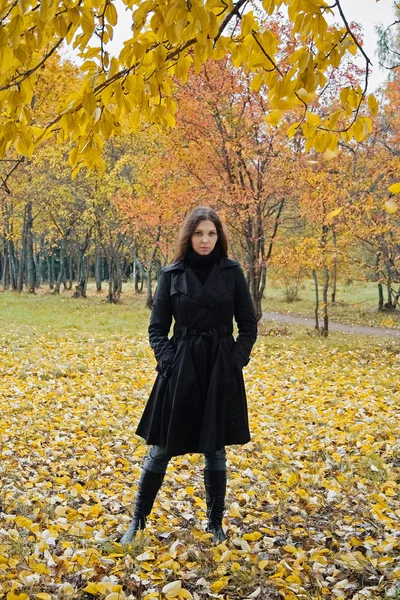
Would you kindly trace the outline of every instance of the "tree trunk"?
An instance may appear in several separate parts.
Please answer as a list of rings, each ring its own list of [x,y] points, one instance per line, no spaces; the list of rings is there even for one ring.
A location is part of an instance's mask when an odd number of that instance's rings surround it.
[[[399,288],[395,295],[393,302],[394,304],[395,309],[398,303],[399,303],[400,295],[400,288]]]
[[[47,277],[45,277],[43,273],[42,275],[42,279],[43,283],[48,283],[50,286],[51,276],[51,263],[48,251],[48,250],[45,245],[43,248],[43,254],[44,262],[46,266],[47,274],[46,272]]]
[[[6,239],[4,236],[3,241],[3,255],[2,274],[2,278],[1,276],[3,290],[5,290],[9,289],[9,276],[8,251]]]
[[[250,294],[253,302],[257,320],[260,320],[262,313],[258,290],[259,286],[258,259],[258,255],[256,247],[256,236],[254,232],[255,225],[252,219],[248,216],[244,226],[245,237],[247,245],[248,277],[248,282]]]
[[[148,266],[147,271],[147,289],[146,308],[152,308],[153,303],[152,286],[152,281],[151,277],[152,273],[152,265],[158,249],[158,243],[160,239],[161,231],[161,226],[159,225],[157,230],[157,234]]]
[[[55,276],[55,263],[54,248],[52,248],[51,258],[49,262],[49,286],[50,290],[54,290]]]
[[[312,274],[314,282],[315,298],[315,329],[319,331],[319,296],[318,283],[317,274],[315,269],[312,269]]]
[[[120,265],[120,257],[119,250],[121,246],[121,238],[119,238],[115,245],[110,245],[107,251],[104,247],[108,268],[108,286],[107,303],[120,304],[120,296],[122,287],[122,283]]]
[[[96,244],[95,251],[95,271],[96,291],[101,293],[102,289],[101,265],[102,258],[101,254],[101,250]]]
[[[259,321],[262,317],[262,301],[264,294],[266,282],[267,266],[266,268],[267,263],[265,253],[265,236],[262,210],[260,205],[258,204],[256,215],[257,222],[256,223],[257,232],[256,241],[256,270],[257,282],[256,315]],[[270,241],[268,256],[271,256],[273,244],[277,228],[277,219],[275,222],[276,228],[275,228]],[[262,192],[262,186],[259,182],[257,185],[260,195]],[[278,219],[279,217],[284,203],[282,202],[278,211]]]
[[[79,247],[78,269],[77,272],[77,285],[75,286],[75,290],[72,297],[75,298],[86,298],[88,270],[87,265],[85,270],[85,257],[84,253],[87,247],[87,243],[83,248]]]
[[[86,295],[85,280],[80,280],[76,286],[75,285],[75,290],[72,296],[72,298],[84,298],[88,297]]]
[[[266,264],[264,260],[262,260],[258,270],[257,294],[257,298],[256,315],[259,321],[262,317],[262,301],[264,294],[266,282],[266,278],[267,272]]]
[[[71,252],[67,257],[66,262],[68,269],[66,270],[68,274],[68,284],[64,283],[64,287],[68,290],[72,290],[73,282],[73,258],[71,254]]]
[[[64,275],[65,265],[64,267],[65,259],[65,240],[63,239],[62,238],[60,248],[59,267],[59,271],[56,283],[54,289],[54,293],[59,295],[60,291],[61,284],[64,280]]]
[[[323,326],[321,332],[325,337],[328,335],[328,300],[329,278],[329,270],[327,265],[325,261],[325,255],[327,240],[329,229],[328,225],[324,224],[322,225],[321,246],[321,252],[324,259],[324,273],[323,296]]]
[[[323,298],[323,320],[324,324],[323,325],[322,333],[326,338],[328,335],[329,326],[328,311],[328,300],[329,278],[329,269],[325,264],[324,271],[324,275]]]
[[[378,295],[379,299],[378,304],[378,309],[380,312],[384,310],[384,302],[383,285],[380,281],[378,284]]]
[[[143,265],[141,261],[137,258],[136,257],[135,265],[136,263],[135,270],[135,292],[139,294],[143,292],[144,281],[145,275]],[[140,287],[139,285],[140,282]]]
[[[21,244],[21,248],[19,262],[19,267],[17,283],[17,290],[20,294],[23,290],[24,281],[26,257],[27,237],[27,204],[24,209],[23,226]]]
[[[146,307],[151,309],[153,304],[152,285],[151,275],[152,273],[152,262],[150,261],[147,269],[146,280],[147,288]]]
[[[396,307],[395,306],[393,302],[393,293],[390,276],[389,275],[389,280],[387,284],[386,283],[387,291],[387,302],[384,306],[386,310],[392,310]]]
[[[67,279],[68,271],[68,262],[66,254],[66,246],[68,245],[65,245],[64,257],[63,264],[63,277],[62,279],[63,289],[66,290],[68,289]]]
[[[101,281],[103,281],[107,278],[108,280],[108,263],[104,256],[102,255],[101,254],[100,267],[100,273]]]
[[[35,258],[35,271],[36,275],[35,282],[35,288],[40,288],[43,281],[43,255],[42,248],[36,253]]]
[[[116,304],[120,303],[120,289],[118,276],[117,269],[118,270],[116,257],[118,257],[118,253],[114,253],[108,261],[109,276],[108,283],[108,287],[107,302]]]
[[[82,280],[83,267],[84,255],[84,250],[79,245],[78,250],[78,255],[77,272],[76,279],[78,283]]]
[[[382,283],[380,279],[379,267],[380,263],[380,256],[381,252],[379,250],[376,255],[375,269],[375,273],[376,279],[378,282],[378,293],[379,297],[378,308],[379,312],[384,310],[384,304],[383,287]]]
[[[35,265],[34,261],[33,240],[33,234],[32,230],[33,226],[32,207],[32,203],[28,202],[26,206],[26,256],[27,278],[28,293],[35,293],[36,273]]]
[[[121,293],[122,293],[123,273],[121,269],[121,266],[119,258],[117,258],[114,271],[114,295],[118,300],[119,301]]]
[[[245,279],[250,290],[251,287],[251,273],[249,268],[246,268]]]
[[[120,286],[121,288],[120,292],[122,293],[122,284],[128,280],[128,273],[130,265],[129,261],[124,258],[124,261],[122,270],[120,274],[121,278]]]
[[[90,268],[90,260],[89,256],[86,256],[84,260],[85,260],[84,269],[84,297],[88,296],[87,295],[87,287],[89,278]]]
[[[277,207],[271,215],[274,216],[274,221],[273,230],[268,245],[268,251],[265,250],[265,242],[264,219],[262,212],[261,206],[258,206],[254,217],[248,216],[244,226],[244,233],[247,244],[248,268],[247,279],[256,314],[257,320],[262,319],[262,301],[266,285],[267,267],[268,262],[271,257],[285,201],[283,198]]]
[[[86,234],[84,240],[82,244],[78,244],[78,254],[77,277],[77,281],[79,289],[84,292],[84,297],[86,297],[87,281],[88,277],[87,270],[85,272],[85,253],[87,252],[89,245],[89,236]]]
[[[109,303],[113,303],[114,296],[113,292],[114,278],[114,270],[113,259],[111,256],[111,259],[108,263],[109,276],[108,283],[108,287],[107,302]]]
[[[260,320],[262,316],[262,300],[265,287],[266,273],[266,266],[264,262],[260,263],[253,250],[252,255],[253,259],[251,264],[249,266],[250,293],[252,298],[257,320]]]
[[[3,245],[3,254],[4,258],[3,262],[2,283],[3,290],[9,289],[10,285],[11,273],[10,257],[9,236],[9,225],[8,218],[6,214],[4,214],[4,222]]]
[[[137,272],[136,261],[136,246],[134,246],[131,250],[132,270],[132,282],[134,290],[137,291],[136,288],[136,276]]]
[[[7,243],[8,250],[9,266],[9,278],[11,289],[16,292],[17,289],[17,274],[16,261],[14,247],[14,243],[12,239],[9,239]]]
[[[332,305],[336,303],[337,281],[337,259],[335,254],[333,261],[332,283],[332,290],[331,299]],[[337,246],[336,232],[332,230],[333,241],[335,249]]]
[[[37,254],[36,263],[36,275],[37,273],[36,282],[36,287],[40,287],[45,281],[44,272],[44,264],[46,260],[46,265],[47,269],[49,265],[48,256],[46,249],[44,236],[41,236],[40,240],[40,244],[39,251]]]
[[[389,260],[385,260],[385,265],[387,274],[387,278],[385,284],[386,285],[387,301],[384,305],[384,309],[387,310],[392,310],[393,306],[392,299],[392,274],[391,265]]]

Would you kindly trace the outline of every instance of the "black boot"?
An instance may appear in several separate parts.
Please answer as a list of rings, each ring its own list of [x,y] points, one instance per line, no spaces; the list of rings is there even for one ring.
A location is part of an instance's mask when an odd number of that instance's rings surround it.
[[[222,527],[222,521],[225,503],[226,485],[226,471],[216,471],[204,470],[204,479],[206,495],[207,511],[208,524],[207,527],[207,532],[213,534],[213,541],[220,543],[227,539]]]
[[[131,542],[136,535],[137,531],[145,528],[146,520],[152,509],[154,501],[161,486],[164,478],[164,474],[157,473],[144,469],[143,470],[139,484],[138,491],[135,503],[134,514],[133,518],[126,533],[123,536],[120,541],[121,544],[126,544]]]

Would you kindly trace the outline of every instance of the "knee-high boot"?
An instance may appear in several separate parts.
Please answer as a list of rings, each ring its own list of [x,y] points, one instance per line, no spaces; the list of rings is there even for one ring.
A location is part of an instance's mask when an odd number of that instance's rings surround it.
[[[207,513],[208,522],[206,531],[213,534],[213,541],[219,543],[227,539],[222,527],[222,521],[225,504],[226,484],[226,471],[218,471],[204,470],[204,479],[206,495]]]
[[[164,478],[164,474],[162,474],[143,469],[138,489],[134,510],[134,515],[127,531],[120,540],[120,544],[126,544],[131,542],[136,535],[137,531],[145,528],[146,520],[152,509],[154,501],[161,486]]]

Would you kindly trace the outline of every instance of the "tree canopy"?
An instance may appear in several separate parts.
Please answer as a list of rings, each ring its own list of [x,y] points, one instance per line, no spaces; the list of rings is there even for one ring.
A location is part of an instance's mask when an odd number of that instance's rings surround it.
[[[77,171],[82,167],[104,171],[102,153],[104,140],[121,133],[121,118],[128,114],[133,126],[146,121],[165,128],[174,126],[177,106],[173,94],[177,82],[186,83],[192,64],[197,74],[208,59],[219,60],[230,56],[235,67],[242,67],[251,78],[252,89],[264,93],[274,122],[278,122],[281,115],[298,107],[296,120],[288,124],[286,133],[290,138],[300,130],[307,140],[307,149],[334,152],[340,141],[364,140],[371,130],[371,122],[367,112],[375,114],[378,110],[375,98],[369,95],[366,111],[363,105],[367,90],[370,61],[363,49],[357,32],[347,20],[339,0],[327,3],[323,0],[264,0],[259,5],[245,0],[148,0],[142,1],[124,0],[125,8],[132,23],[132,36],[126,40],[119,56],[111,56],[107,49],[120,15],[113,0],[0,0],[0,158],[10,151],[29,158],[42,141],[57,133],[58,142],[71,142],[70,163]],[[38,119],[34,109],[34,101],[42,67],[65,44],[71,44],[82,60],[75,90],[45,119]],[[337,89],[337,103],[331,110],[323,101],[328,79],[348,55],[363,54],[365,62],[365,76],[363,84],[353,83]],[[280,8],[286,11],[289,25],[288,36],[281,36],[273,24],[273,16]]]

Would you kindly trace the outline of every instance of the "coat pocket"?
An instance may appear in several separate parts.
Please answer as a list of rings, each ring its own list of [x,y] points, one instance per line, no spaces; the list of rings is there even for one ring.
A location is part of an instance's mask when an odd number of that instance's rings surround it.
[[[233,360],[232,351],[234,347],[233,343],[231,349],[227,343],[223,343],[223,352],[224,362],[226,366],[226,374],[228,379],[235,379],[241,374],[241,370],[237,363]]]
[[[171,360],[168,361],[166,369],[163,371],[160,370],[159,365],[157,365],[157,369],[161,374],[161,375],[167,379],[171,379],[178,369],[181,361],[182,351],[181,353],[182,348],[182,344],[180,341],[175,349],[175,353]]]

